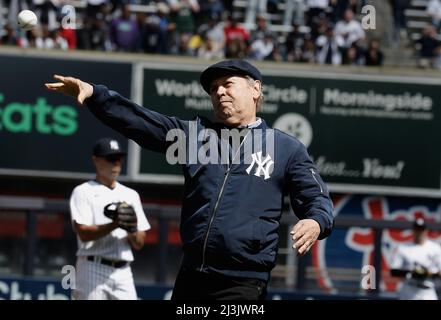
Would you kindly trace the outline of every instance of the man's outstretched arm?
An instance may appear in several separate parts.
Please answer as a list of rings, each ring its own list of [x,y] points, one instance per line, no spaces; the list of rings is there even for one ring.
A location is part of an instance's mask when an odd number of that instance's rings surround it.
[[[100,121],[128,138],[133,140],[143,147],[155,151],[165,153],[171,142],[167,140],[167,134],[174,129],[180,129],[187,133],[188,127],[188,122],[179,119],[175,117],[170,117],[138,105],[114,91],[102,85],[97,85],[88,83],[76,78],[56,75],[55,77],[59,82],[45,84],[46,88],[53,91],[60,92],[68,96],[74,97],[81,105],[85,105]]]

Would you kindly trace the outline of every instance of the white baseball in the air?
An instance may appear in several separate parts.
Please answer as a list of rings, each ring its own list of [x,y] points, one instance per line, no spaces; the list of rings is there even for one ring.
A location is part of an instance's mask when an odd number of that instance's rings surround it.
[[[24,30],[28,31],[35,27],[37,24],[37,20],[38,20],[36,15],[33,11],[29,10],[22,10],[18,15],[18,25]]]

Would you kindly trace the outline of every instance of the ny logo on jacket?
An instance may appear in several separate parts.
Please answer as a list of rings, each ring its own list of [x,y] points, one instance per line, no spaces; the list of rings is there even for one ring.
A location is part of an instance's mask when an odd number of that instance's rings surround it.
[[[251,171],[254,166],[257,165],[257,167],[254,173],[254,175],[260,177],[263,173],[264,175],[264,180],[266,180],[271,177],[270,176],[270,170],[271,168],[274,164],[274,162],[269,154],[262,161],[262,152],[260,151],[252,154],[252,162],[246,170],[246,171],[249,175]]]

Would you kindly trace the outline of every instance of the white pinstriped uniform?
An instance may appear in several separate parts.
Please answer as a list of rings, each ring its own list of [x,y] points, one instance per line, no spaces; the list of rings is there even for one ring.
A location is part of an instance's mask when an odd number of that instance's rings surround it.
[[[97,240],[83,243],[77,234],[78,249],[76,254],[77,258],[76,269],[76,283],[72,293],[72,298],[80,300],[94,300],[117,299],[128,300],[137,299],[137,297],[130,265],[120,268],[116,268],[93,261],[87,261],[86,256],[95,256],[117,261],[122,260],[130,262],[134,260],[133,254],[127,238],[127,232],[121,228],[117,228],[107,235]],[[113,222],[104,215],[104,208],[107,204],[117,202],[126,202],[134,207],[137,216],[139,232],[151,229],[143,210],[139,195],[136,191],[117,182],[115,188],[111,189],[95,181],[91,180],[76,187],[73,191],[70,200],[71,219],[79,224],[90,225],[101,225]]]
[[[439,244],[429,240],[425,240],[424,244],[415,244],[415,243],[398,247],[391,265],[391,269],[414,270],[419,267],[423,267],[432,273],[437,273],[441,271],[441,248]],[[399,292],[399,299],[404,300],[436,300],[438,299],[435,287],[434,281],[430,279],[418,279],[406,278],[403,282],[402,286]]]

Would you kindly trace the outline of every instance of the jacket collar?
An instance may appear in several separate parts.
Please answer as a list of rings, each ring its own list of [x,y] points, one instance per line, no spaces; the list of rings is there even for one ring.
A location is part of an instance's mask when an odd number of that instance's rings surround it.
[[[247,125],[241,126],[236,127],[240,129],[245,128],[249,128],[249,129],[258,127],[262,121],[262,119],[258,117],[256,117],[256,121],[254,121],[254,122]]]
[[[255,128],[266,129],[267,127],[266,122],[261,118],[256,118],[258,119],[254,122],[245,126],[237,126],[239,127],[229,126],[219,122],[216,122],[212,123],[212,127],[216,130],[225,129],[236,129],[240,130],[248,128],[249,129],[257,129]]]

